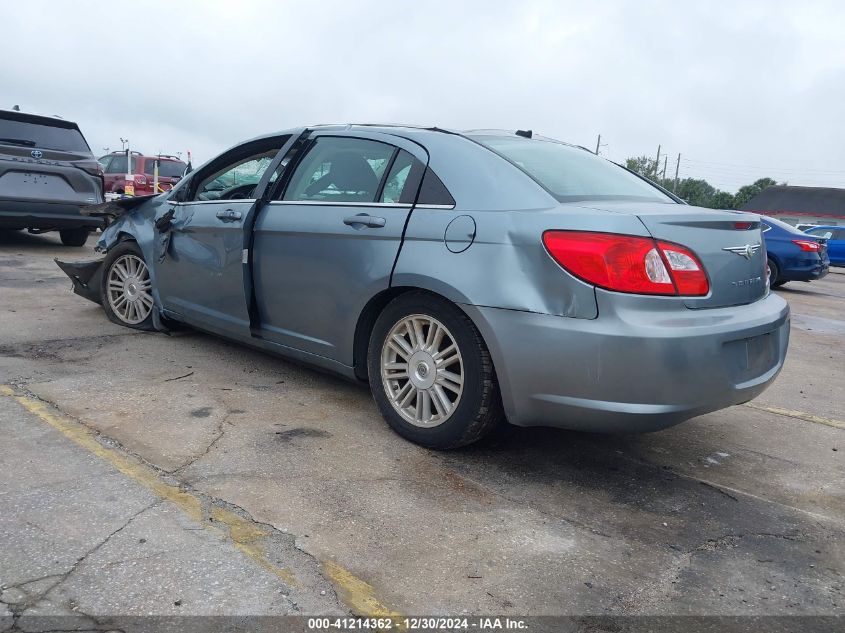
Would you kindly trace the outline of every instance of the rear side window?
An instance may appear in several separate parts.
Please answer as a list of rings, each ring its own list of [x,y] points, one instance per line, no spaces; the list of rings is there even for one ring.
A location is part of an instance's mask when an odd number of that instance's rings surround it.
[[[419,204],[455,207],[455,201],[440,179],[430,168],[426,168],[421,187],[418,203]]]
[[[159,163],[159,176],[169,178],[178,178],[182,176],[186,167],[186,164],[178,161],[166,160],[161,160]],[[144,173],[151,176],[154,175],[155,163],[155,159],[146,159],[144,169]]]
[[[505,136],[474,136],[473,139],[500,155],[528,174],[561,202],[585,200],[610,200],[617,199],[669,203],[676,202],[646,181],[622,168],[579,148],[552,141]]]
[[[375,141],[344,137],[319,137],[309,149],[293,173],[282,200],[295,201],[357,202],[375,202],[382,177],[395,150],[393,146]]]
[[[415,195],[421,169],[421,165],[414,157],[404,150],[400,150],[387,176],[379,201],[385,203],[412,203]]]
[[[421,205],[432,205],[454,207],[455,201],[438,176],[429,168],[424,168],[423,164],[404,150],[400,150],[387,178],[380,202],[397,202],[409,204],[414,204],[418,189],[420,194],[416,202]]]
[[[24,121],[0,118],[0,143],[5,143],[36,148],[75,152],[91,152],[84,138],[79,130],[75,128],[54,126]]]
[[[792,225],[775,218],[770,217],[765,221],[772,226],[780,229],[790,234],[795,235],[802,236],[806,236],[806,233],[797,229],[796,227]]]
[[[805,231],[809,234],[827,239],[832,239],[834,232],[830,229],[812,229],[812,230]]]

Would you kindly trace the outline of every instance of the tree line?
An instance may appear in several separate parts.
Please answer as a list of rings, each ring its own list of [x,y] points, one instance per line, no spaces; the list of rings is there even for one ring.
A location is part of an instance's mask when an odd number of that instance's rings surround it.
[[[655,159],[644,156],[627,158],[625,165],[628,169],[637,173],[665,188],[692,205],[717,209],[737,209],[766,188],[778,184],[775,180],[768,178],[762,178],[740,188],[736,194],[720,190],[713,186],[704,179],[688,178],[679,179],[676,186],[674,178],[664,178],[659,176],[658,169]]]

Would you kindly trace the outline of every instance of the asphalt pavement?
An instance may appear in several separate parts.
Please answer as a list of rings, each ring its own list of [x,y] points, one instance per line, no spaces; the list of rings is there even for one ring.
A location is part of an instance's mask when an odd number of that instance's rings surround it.
[[[110,323],[98,306],[74,295],[52,257],[90,259],[93,248],[64,248],[53,235],[32,235],[0,232],[0,499],[0,627],[69,614],[101,624],[117,614],[236,615],[310,614],[727,615],[845,615],[845,393],[845,268],[811,284],[790,283],[778,291],[792,307],[792,339],[786,367],[773,386],[754,402],[710,414],[654,434],[607,436],[546,429],[508,429],[479,445],[448,453],[430,452],[399,439],[382,421],[366,388],[190,329],[170,335],[130,331]]]

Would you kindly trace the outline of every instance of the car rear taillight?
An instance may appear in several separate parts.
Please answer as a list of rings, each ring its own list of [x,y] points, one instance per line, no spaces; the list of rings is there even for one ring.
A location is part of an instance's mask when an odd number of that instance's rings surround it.
[[[734,222],[734,228],[737,230],[749,230],[754,227],[754,223],[745,221],[741,221],[737,222]]]
[[[75,165],[80,169],[93,176],[97,178],[99,182],[100,193],[102,196],[105,190],[104,174],[101,167],[98,162],[91,166]]]
[[[93,176],[98,177],[102,177],[103,173],[102,169],[98,164],[95,166],[80,166],[80,169]]]
[[[800,247],[801,251],[810,252],[818,252],[821,247],[819,243],[814,241],[806,240],[792,240],[792,242]]]
[[[666,295],[703,296],[709,292],[709,283],[701,263],[693,252],[680,245],[643,237],[604,233],[551,230],[543,233],[543,242],[549,253],[565,270],[589,283],[610,290],[628,293]]]

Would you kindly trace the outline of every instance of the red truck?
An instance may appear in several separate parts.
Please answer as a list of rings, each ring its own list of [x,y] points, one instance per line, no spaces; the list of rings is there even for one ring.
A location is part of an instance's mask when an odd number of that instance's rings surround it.
[[[118,194],[126,194],[126,177],[128,173],[133,175],[134,196],[140,196],[161,193],[170,189],[180,180],[184,173],[187,165],[177,157],[168,155],[149,156],[136,152],[131,152],[127,158],[127,152],[113,152],[97,159],[104,171],[105,193]],[[155,161],[158,161],[158,191],[154,190]],[[131,159],[131,167],[127,165],[128,158]]]

